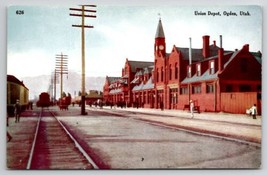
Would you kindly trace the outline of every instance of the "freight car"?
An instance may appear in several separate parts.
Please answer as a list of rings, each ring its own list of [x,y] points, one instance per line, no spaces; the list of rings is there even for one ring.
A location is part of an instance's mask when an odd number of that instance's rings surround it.
[[[43,107],[41,108],[45,107],[49,107],[51,103],[50,100],[50,96],[47,92],[43,92],[39,95],[39,99],[36,104],[38,108],[39,107]]]
[[[24,85],[23,81],[18,80],[15,76],[11,75],[7,75],[7,112],[9,116],[12,116],[14,113],[14,106],[17,100],[19,100],[21,106],[21,110],[23,111],[27,108],[29,101],[29,89]]]

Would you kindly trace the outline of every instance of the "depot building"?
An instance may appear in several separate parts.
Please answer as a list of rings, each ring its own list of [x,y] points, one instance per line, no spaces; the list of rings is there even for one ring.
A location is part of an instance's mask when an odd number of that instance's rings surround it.
[[[214,112],[245,113],[246,109],[250,108],[253,104],[257,104],[258,113],[261,113],[261,62],[262,56],[261,52],[250,52],[248,43],[241,48],[233,51],[224,50],[222,43],[222,35],[219,42],[213,41],[211,44],[209,35],[202,36],[203,43],[203,47],[200,49],[191,48],[191,38],[189,48],[173,46],[170,53],[166,52],[165,36],[161,19],[159,19],[154,42],[154,60],[150,62],[130,60],[126,58],[125,64],[122,70],[122,75],[119,77],[106,76],[106,80],[103,89],[103,98],[105,102],[115,104],[122,103],[129,107],[138,107],[162,109],[177,109],[182,110],[187,108],[190,100],[192,100],[199,111]]]

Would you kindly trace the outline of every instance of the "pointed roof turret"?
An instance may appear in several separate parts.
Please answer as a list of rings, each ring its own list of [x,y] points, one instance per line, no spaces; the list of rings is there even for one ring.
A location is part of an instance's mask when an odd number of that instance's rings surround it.
[[[164,32],[161,20],[161,19],[160,17],[158,24],[156,33],[155,38],[165,38]]]

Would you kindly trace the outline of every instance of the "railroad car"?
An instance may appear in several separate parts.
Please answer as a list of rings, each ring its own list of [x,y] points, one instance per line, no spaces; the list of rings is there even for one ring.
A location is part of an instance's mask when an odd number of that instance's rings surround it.
[[[21,110],[24,111],[27,107],[29,103],[29,89],[24,85],[23,81],[18,80],[15,76],[11,75],[7,75],[7,112],[9,116],[12,116],[14,113],[14,106],[17,100],[19,100],[21,106]]]
[[[59,99],[59,105],[58,103],[60,110],[66,109],[64,110],[68,110],[68,107],[71,103],[71,97],[69,96],[65,96],[67,97],[63,97],[62,99]]]
[[[47,92],[43,92],[39,95],[39,99],[36,104],[38,108],[39,107],[49,107],[51,103],[50,100],[50,96]]]

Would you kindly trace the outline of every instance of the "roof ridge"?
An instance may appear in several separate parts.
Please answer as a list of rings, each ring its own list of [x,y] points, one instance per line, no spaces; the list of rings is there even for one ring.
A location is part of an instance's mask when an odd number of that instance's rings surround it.
[[[128,60],[128,62],[143,62],[154,63],[154,61],[144,61],[132,60]]]

